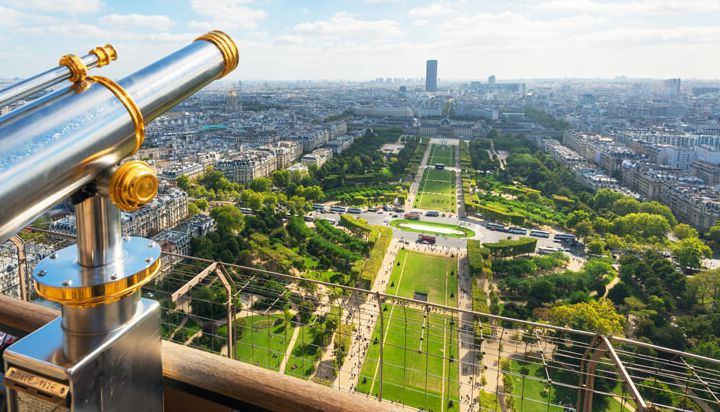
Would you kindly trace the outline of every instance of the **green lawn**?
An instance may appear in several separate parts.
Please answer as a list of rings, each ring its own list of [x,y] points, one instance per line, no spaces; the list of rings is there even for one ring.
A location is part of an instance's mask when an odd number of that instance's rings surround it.
[[[386,293],[403,297],[414,298],[416,292],[428,293],[427,298],[429,302],[452,306],[457,306],[457,258],[429,255],[403,249],[398,252],[390,278]]]
[[[511,361],[511,369],[513,381],[514,409],[518,411],[528,412],[563,411],[563,408],[553,405],[547,405],[554,402],[555,387],[547,384],[544,368],[534,360],[527,362],[519,359]],[[546,388],[549,391],[545,393]]]
[[[298,337],[292,350],[285,369],[285,374],[305,379],[310,378],[315,370],[317,362],[322,354],[322,347],[316,342],[314,342],[314,335],[311,330],[316,319],[314,315],[310,320],[307,325],[300,326]]]
[[[436,210],[444,212],[454,212],[456,208],[455,187],[455,173],[447,170],[439,170],[427,168],[424,173],[419,188],[418,194],[415,200],[413,207],[421,209],[425,209]]]
[[[458,381],[458,365],[455,361],[458,355],[457,333],[455,319],[450,316],[432,312],[426,318],[426,313],[420,309],[388,304],[383,307],[384,336],[385,340],[382,373],[382,394],[383,398],[426,410],[441,411],[458,411],[459,386]],[[387,293],[413,298],[416,291],[427,293],[428,301],[457,306],[457,259],[401,250],[396,258]],[[380,388],[380,372],[379,361],[381,336],[380,323],[377,322],[359,380],[358,391],[378,395]]]
[[[406,231],[451,237],[463,238],[475,236],[475,232],[469,229],[457,225],[447,224],[425,221],[421,221],[402,219],[395,219],[390,222],[390,226]],[[437,229],[449,229],[463,233],[448,233]],[[416,225],[413,227],[408,227],[408,225]],[[422,228],[417,227],[417,225],[422,225]]]
[[[383,399],[397,401],[416,408],[435,411],[459,411],[459,401],[458,364],[450,359],[457,359],[458,353],[457,331],[450,316],[432,313],[426,319],[422,310],[400,306],[386,305],[387,309],[384,313],[385,335],[382,394]],[[373,344],[376,338],[380,343],[380,323],[378,322],[360,375],[357,391],[378,396],[380,389],[380,369],[378,364],[380,344]]]
[[[432,168],[426,168],[420,184],[420,190],[424,192],[455,195],[455,187],[456,179],[455,172],[445,169],[439,170]]]
[[[292,336],[293,330],[292,326],[285,334],[285,328],[281,320],[283,315],[274,315],[270,316],[260,315],[252,315],[244,318],[244,325],[242,328],[242,336],[236,340],[235,351],[235,355],[236,359],[265,368],[277,371],[286,352],[287,346]]]
[[[455,165],[455,158],[456,146],[450,145],[448,146],[432,144],[430,155],[428,159],[428,164],[433,165],[436,163],[442,163],[447,166],[454,167]]]

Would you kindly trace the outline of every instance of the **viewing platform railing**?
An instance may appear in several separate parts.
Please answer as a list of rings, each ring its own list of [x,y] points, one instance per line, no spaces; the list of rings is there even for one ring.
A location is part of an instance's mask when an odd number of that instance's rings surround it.
[[[271,410],[349,410],[414,408],[439,411],[502,410],[627,410],[720,410],[720,360],[615,336],[607,336],[452,307],[282,273],[163,252],[164,271],[143,289],[143,295],[162,302],[163,372],[166,379],[166,406],[172,404],[168,393],[228,407],[252,405]],[[55,309],[2,296],[0,300],[0,330],[21,335],[37,328],[59,314]],[[33,262],[72,241],[71,236],[35,230],[35,240],[15,243],[24,253],[7,246],[0,255],[2,261],[24,266],[21,277],[31,271]],[[343,281],[343,274],[329,273],[326,280]],[[23,294],[32,300],[34,295],[28,290]]]

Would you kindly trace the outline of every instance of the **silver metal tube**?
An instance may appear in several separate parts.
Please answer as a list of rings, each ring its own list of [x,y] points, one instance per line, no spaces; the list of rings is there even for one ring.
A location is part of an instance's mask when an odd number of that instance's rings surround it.
[[[100,84],[94,83],[80,93],[61,92],[50,104],[44,105],[16,120],[4,123],[0,120],[0,213],[0,244],[51,207],[97,177],[104,171],[135,150],[135,126],[127,110],[110,91]],[[196,41],[118,82],[132,98],[140,109],[146,123],[162,114],[222,74],[227,64],[219,47],[208,41]]]
[[[60,83],[70,78],[73,75],[69,68],[63,65],[60,65],[52,69],[13,84],[1,90],[0,91],[0,108],[8,105],[42,90]],[[89,54],[80,58],[88,69],[96,67],[98,62],[97,56],[93,54]]]
[[[62,325],[64,330],[72,334],[83,335],[96,335],[108,332],[118,327],[134,316],[137,310],[137,306],[140,299],[140,292],[138,291],[117,301],[88,308],[77,307],[62,305]]]
[[[88,267],[95,267],[107,265],[123,258],[121,222],[120,210],[112,203],[107,195],[97,194],[85,200],[76,205],[76,214],[78,257],[79,264]]]

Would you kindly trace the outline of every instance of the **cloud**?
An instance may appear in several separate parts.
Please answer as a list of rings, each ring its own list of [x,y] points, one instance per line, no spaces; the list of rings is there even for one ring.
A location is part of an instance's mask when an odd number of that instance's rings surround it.
[[[578,0],[552,0],[548,1],[541,1],[533,7],[538,10],[556,12],[572,12],[613,14],[642,13],[704,12],[720,11],[720,1],[716,0],[638,0],[616,1]]]
[[[198,15],[208,18],[210,20],[194,21],[190,21],[190,27],[197,29],[209,29],[232,30],[236,29],[247,30],[256,28],[259,22],[267,17],[267,13],[263,10],[250,8],[246,5],[254,4],[254,0],[191,0],[191,9]]]
[[[101,4],[101,0],[4,0],[4,3],[22,9],[26,9],[41,12],[53,13],[57,12],[69,14],[92,13],[100,10]]]
[[[318,37],[325,37],[338,40],[350,40],[364,42],[378,40],[382,40],[389,37],[396,37],[402,35],[403,33],[398,22],[391,20],[364,20],[358,19],[347,13],[337,13],[327,20],[303,22],[298,24],[293,27],[293,33],[307,36]]]
[[[634,48],[641,44],[647,44],[657,46],[665,46],[673,44],[686,44],[690,45],[709,44],[717,44],[718,39],[720,39],[720,27],[674,27],[670,28],[627,28],[599,31],[578,37],[578,42],[584,42],[600,44],[613,44],[617,46],[629,46]]]
[[[111,14],[103,16],[100,20],[100,24],[113,27],[124,28],[145,27],[164,31],[169,30],[173,24],[172,20],[168,16],[160,15],[146,15],[133,13],[124,15],[118,14]]]
[[[425,7],[414,8],[409,11],[409,14],[413,16],[425,18],[451,14],[455,13],[455,9],[442,2],[437,2]]]

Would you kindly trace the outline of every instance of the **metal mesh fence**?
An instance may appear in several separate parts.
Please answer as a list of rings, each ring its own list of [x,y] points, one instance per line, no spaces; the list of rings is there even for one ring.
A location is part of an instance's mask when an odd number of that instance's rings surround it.
[[[154,281],[143,288],[143,296],[162,302],[162,338],[344,391],[353,391],[403,407],[440,411],[516,410],[520,411],[595,410],[611,411],[662,410],[720,411],[720,361],[618,337],[604,337],[592,333],[519,320],[418,300],[247,267],[167,253],[163,255],[166,267]],[[26,247],[28,274],[36,261],[73,241],[44,231],[46,237],[33,240],[34,247]],[[17,252],[3,250],[5,257]]]

